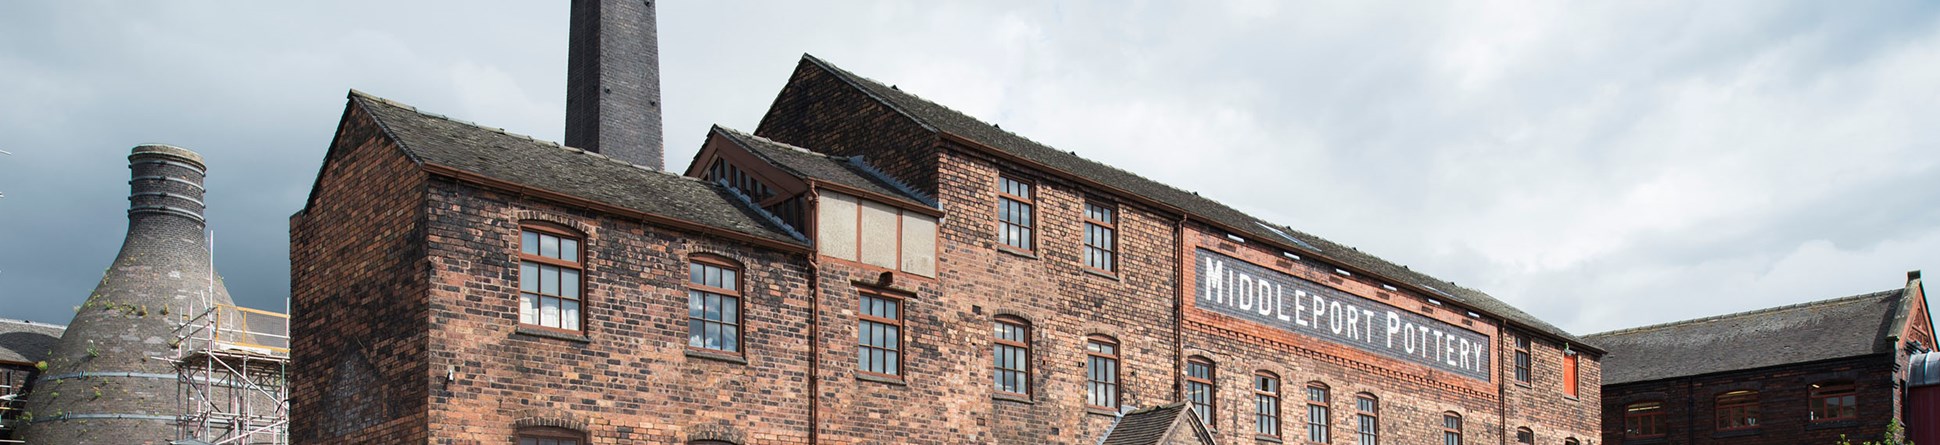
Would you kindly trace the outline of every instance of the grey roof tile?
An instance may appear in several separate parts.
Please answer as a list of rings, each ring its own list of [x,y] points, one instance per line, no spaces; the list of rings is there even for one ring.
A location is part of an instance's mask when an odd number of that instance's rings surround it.
[[[1148,408],[1124,414],[1111,429],[1100,445],[1159,445],[1168,443],[1169,436],[1183,433],[1196,435],[1195,440],[1202,443],[1212,444],[1209,434],[1193,420],[1191,413],[1183,402],[1176,402],[1171,404]]]
[[[1502,318],[1549,336],[1568,340],[1594,349],[1595,345],[1485,293],[1430,276],[1317,236],[1265,221],[1211,199],[1139,175],[1053,148],[971,117],[963,113],[884,84],[849,72],[811,55],[804,55],[804,61],[820,67],[929,128],[967,138],[1018,157],[1181,209],[1195,216],[1240,231],[1250,239],[1264,240],[1306,250],[1327,260],[1367,271],[1407,284],[1435,290],[1451,302]]]
[[[349,97],[367,111],[414,161],[447,167],[490,178],[641,212],[791,245],[806,246],[805,242],[722,186],[613,159],[593,153],[419,111],[412,107],[353,90]]]
[[[44,359],[64,332],[65,326],[11,319],[0,319],[0,362],[34,363]]]
[[[1594,334],[1585,337],[1609,351],[1602,361],[1603,384],[1608,385],[1758,368],[1889,352],[1896,346],[1889,339],[1898,333],[1896,317],[1906,302],[1903,288],[1874,293]]]
[[[773,165],[799,177],[820,180],[880,195],[914,205],[932,208],[937,207],[933,199],[876,171],[860,159],[822,154],[784,143],[716,125],[711,131],[726,138]]]

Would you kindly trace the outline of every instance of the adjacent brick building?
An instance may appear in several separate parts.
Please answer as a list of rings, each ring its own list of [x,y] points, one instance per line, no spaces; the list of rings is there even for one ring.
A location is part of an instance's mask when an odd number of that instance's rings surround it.
[[[0,440],[18,440],[16,433],[23,422],[26,395],[32,388],[32,383],[41,374],[40,367],[64,332],[64,326],[20,320],[0,318]]]
[[[656,113],[655,86],[576,87],[567,140],[601,140],[600,147],[571,148],[424,112],[353,91],[305,208],[292,217],[293,438],[297,443],[600,444],[1596,443],[1601,351],[1577,337],[1485,294],[1244,213],[1210,199],[1060,151],[812,57],[804,57],[753,134],[716,127],[681,175],[658,170],[659,161],[625,144],[658,144],[658,115],[642,119],[610,113]],[[574,58],[598,49],[599,59],[633,58],[653,28],[589,20],[582,6],[626,7],[625,15],[652,17],[651,2],[575,1]],[[648,64],[599,65],[600,78],[642,78]],[[582,22],[624,34],[621,39],[579,35]]]
[[[1934,348],[1933,329],[1918,272],[1911,272],[1903,288],[1848,297],[1590,335],[1590,340],[1609,349],[1604,375],[1602,431],[1607,444],[1831,444],[1844,437],[1857,441],[1879,439],[1894,418],[1909,424],[1930,424],[1934,419],[1905,416],[1909,358]]]

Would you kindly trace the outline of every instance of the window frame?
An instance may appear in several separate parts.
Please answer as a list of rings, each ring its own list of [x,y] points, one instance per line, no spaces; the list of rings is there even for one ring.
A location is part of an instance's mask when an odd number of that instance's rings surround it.
[[[1305,397],[1307,409],[1308,441],[1314,443],[1331,443],[1331,422],[1332,418],[1331,405],[1331,388],[1323,382],[1314,381],[1307,384]],[[1315,418],[1318,413],[1319,420]]]
[[[1255,400],[1256,436],[1278,439],[1283,437],[1285,428],[1283,422],[1283,407],[1281,395],[1283,380],[1275,373],[1264,370],[1255,371],[1252,388]]]
[[[906,354],[905,355],[907,331],[904,321],[906,317],[907,298],[892,293],[859,287],[857,300],[858,356],[866,349],[879,349],[895,353],[895,375],[865,370],[859,361],[857,370],[859,374],[878,378],[902,381],[907,371],[905,364]],[[895,349],[880,348],[863,344],[860,339],[860,331],[866,321],[893,326],[896,330]],[[895,311],[896,319],[893,320],[866,314],[861,308],[864,300],[870,297],[895,302]]]
[[[577,231],[559,224],[539,221],[521,221],[518,225],[519,235],[515,261],[518,272],[513,280],[517,297],[513,301],[520,306],[514,313],[516,327],[572,335],[585,335],[588,330],[588,318],[591,305],[587,282],[588,243],[587,237]],[[545,325],[542,314],[540,323],[525,323],[523,316],[523,295],[527,293],[523,287],[523,267],[526,262],[576,271],[578,276],[576,287],[579,296],[572,298],[579,305],[576,323],[577,330]],[[542,252],[530,255],[524,251],[524,234],[529,231],[565,240],[569,239],[577,243],[577,261],[569,261],[559,258],[544,257]],[[542,305],[545,298],[567,299],[562,295],[548,295],[536,290],[532,293]]]
[[[1086,341],[1086,383],[1087,393],[1086,406],[1090,408],[1107,409],[1116,412],[1122,405],[1122,345],[1114,338],[1100,334],[1088,335]],[[1102,375],[1094,372],[1091,368],[1096,360],[1109,360],[1112,365],[1110,374],[1111,382],[1092,380],[1093,375]],[[1091,403],[1094,399],[1091,392],[1095,385],[1104,385],[1110,388],[1110,406],[1096,405]],[[1111,353],[1108,354],[1094,351],[1090,346],[1094,343],[1111,347]]]
[[[1204,407],[1200,417],[1203,422],[1210,427],[1217,424],[1218,390],[1217,380],[1218,376],[1215,362],[1208,358],[1201,356],[1191,356],[1186,361],[1186,368],[1183,373],[1185,381],[1188,406],[1196,411],[1202,411],[1200,407]],[[1206,403],[1202,404],[1196,400],[1192,400],[1192,389],[1194,385],[1204,385]],[[1206,369],[1205,378],[1193,376],[1191,370],[1195,365],[1202,366]]]
[[[1567,350],[1564,353],[1563,377],[1564,393],[1571,398],[1576,398],[1580,397],[1580,355],[1577,351]]]
[[[1623,405],[1624,421],[1622,433],[1625,439],[1644,439],[1661,438],[1667,435],[1664,426],[1665,409],[1663,401],[1638,401]],[[1640,427],[1646,418],[1655,432],[1647,433],[1641,428],[1633,428],[1633,419]],[[1640,411],[1640,407],[1644,405],[1654,405],[1646,411]]]
[[[687,344],[687,350],[712,354],[728,354],[745,358],[747,348],[745,323],[747,295],[742,289],[746,289],[746,270],[737,261],[721,255],[702,253],[694,253],[688,257],[690,270],[695,265],[711,266],[724,270],[732,270],[735,274],[735,289],[719,288],[693,282],[691,276],[687,283],[688,290],[736,298],[734,327],[738,341],[736,349],[731,351]],[[690,329],[688,335],[691,340],[692,330],[692,320],[701,320],[705,323],[727,324],[710,320],[692,318],[691,310],[688,318]]]
[[[515,432],[513,444],[522,444],[525,439],[573,440],[578,445],[588,445],[588,435],[584,432],[566,428],[531,426],[518,428]]]
[[[1370,393],[1362,392],[1356,394],[1357,445],[1380,445],[1380,402],[1378,397]]]
[[[1040,191],[1037,182],[1020,179],[1020,175],[1005,173],[998,175],[997,188],[997,208],[994,215],[997,223],[997,248],[1033,255],[1038,251],[1039,243],[1037,228],[1041,214],[1037,211],[1038,203],[1036,197]],[[1025,207],[1029,214],[1027,225],[1017,225],[1003,219],[1003,209],[1007,200],[1016,202]],[[1028,243],[1030,247],[1020,247],[1009,244],[1005,230],[1012,226],[1020,227],[1026,234],[1024,242]],[[1030,196],[1013,195],[1006,190],[1006,181],[1023,185]]]
[[[1031,347],[1032,331],[1030,322],[1021,317],[1010,315],[999,315],[993,318],[993,330],[999,325],[1009,325],[1020,330],[1023,337],[1023,341],[1007,340],[1002,338],[993,332],[993,345],[991,350],[993,354],[993,385],[997,394],[1023,397],[1027,399],[1031,398],[1034,393],[1032,382],[1032,367],[1033,352]],[[1008,369],[997,367],[994,356],[1006,346],[1022,350],[1021,365],[1023,369]],[[996,377],[996,373],[1005,371],[1018,372],[1021,376],[1021,382],[1022,392],[1013,392],[1004,390]]]
[[[1812,384],[1809,391],[1808,406],[1808,415],[1811,423],[1845,421],[1858,419],[1857,397],[1857,385],[1855,381],[1847,380],[1836,380]],[[1820,417],[1821,412],[1826,409],[1825,401],[1831,399],[1846,399],[1850,399],[1840,411],[1849,412],[1850,415],[1835,417]]]
[[[1519,444],[1533,444],[1536,442],[1535,433],[1530,428],[1524,427],[1518,427],[1515,433],[1516,436],[1515,441]]]
[[[1081,242],[1081,255],[1082,267],[1095,271],[1111,275],[1116,275],[1119,263],[1117,254],[1119,245],[1118,226],[1121,216],[1118,206],[1095,199],[1086,199],[1083,204],[1083,230]],[[1109,247],[1097,247],[1091,243],[1093,227],[1103,234]],[[1105,267],[1101,268],[1092,264],[1090,255],[1094,249],[1100,252],[1099,255],[1104,259]],[[1094,207],[1098,208],[1111,221],[1101,221],[1092,217]]]
[[[1735,390],[1717,394],[1713,399],[1714,417],[1714,428],[1718,431],[1733,431],[1755,429],[1759,427],[1760,405],[1760,395],[1758,390]],[[1738,419],[1749,419],[1745,425],[1732,425]],[[1726,415],[1735,412],[1737,413],[1727,419]]]
[[[1533,383],[1533,358],[1531,352],[1531,340],[1528,335],[1517,333],[1512,333],[1515,348],[1514,361],[1514,379],[1519,383],[1526,385]]]
[[[1443,430],[1443,445],[1462,445],[1466,439],[1463,434],[1464,424],[1464,418],[1458,413],[1451,411],[1443,413],[1442,432]]]

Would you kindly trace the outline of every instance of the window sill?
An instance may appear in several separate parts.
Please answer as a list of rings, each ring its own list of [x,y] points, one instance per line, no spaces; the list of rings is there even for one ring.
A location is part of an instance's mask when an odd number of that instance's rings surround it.
[[[515,328],[514,334],[570,341],[581,343],[590,343],[590,337],[582,333],[577,333],[525,326],[519,326]]]
[[[1526,382],[1515,380],[1513,384],[1524,389],[1533,389],[1531,382]]]
[[[856,380],[864,381],[887,384],[898,386],[907,386],[907,383],[904,379],[866,374],[858,372],[856,375]]]
[[[1087,414],[1111,417],[1117,417],[1119,411],[1107,408],[1094,406],[1087,406],[1085,410]]]
[[[1717,431],[1712,434],[1712,438],[1723,438],[1749,436],[1757,435],[1761,433],[1759,427],[1752,427],[1748,428],[1743,428]]]
[[[1035,402],[1026,396],[1016,394],[1002,393],[994,393],[991,398],[995,400],[1013,402],[1027,404],[1035,404]]]
[[[1107,278],[1116,281],[1122,279],[1116,274],[1099,269],[1093,268],[1088,266],[1084,266],[1080,269],[1088,274]]]
[[[1811,421],[1806,427],[1808,431],[1812,430],[1841,428],[1856,427],[1860,422],[1856,419],[1836,419],[1834,420]]]
[[[999,244],[996,250],[1000,252],[1016,256],[1034,260],[1040,259],[1036,252],[1016,248],[1003,244]]]
[[[1261,443],[1265,443],[1278,444],[1283,443],[1282,439],[1274,436],[1256,435],[1254,438],[1256,442]]]
[[[748,362],[746,358],[742,356],[719,351],[694,349],[690,347],[684,351],[687,357],[746,365]]]

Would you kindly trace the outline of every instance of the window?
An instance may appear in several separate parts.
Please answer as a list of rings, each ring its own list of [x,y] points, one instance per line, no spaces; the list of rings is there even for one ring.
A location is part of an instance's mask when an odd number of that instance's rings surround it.
[[[1663,424],[1663,408],[1661,402],[1638,402],[1626,406],[1624,415],[1625,423],[1624,437],[1629,438],[1648,438],[1661,437],[1665,435],[1665,430]]]
[[[1525,427],[1517,428],[1516,437],[1517,444],[1534,444],[1534,435],[1533,431]]]
[[[1448,412],[1443,415],[1442,425],[1444,441],[1444,445],[1463,445],[1462,429],[1463,425],[1461,416],[1453,412]]]
[[[1275,437],[1280,437],[1281,433],[1280,422],[1280,399],[1279,394],[1280,380],[1276,375],[1266,371],[1258,371],[1254,379],[1254,392],[1256,400],[1256,418],[1257,422],[1256,433],[1262,436]]]
[[[1531,366],[1530,341],[1528,337],[1523,335],[1514,335],[1515,341],[1515,350],[1514,361],[1515,377],[1516,381],[1526,384],[1531,382]]]
[[[1721,430],[1732,430],[1753,428],[1757,426],[1759,413],[1758,398],[1758,391],[1741,390],[1728,392],[1717,396],[1715,400],[1715,409],[1717,418],[1716,429]]]
[[[1575,397],[1579,396],[1579,386],[1578,372],[1579,354],[1573,351],[1565,351],[1564,360],[1564,390],[1567,395],[1571,397]]]
[[[1359,445],[1379,445],[1379,403],[1377,398],[1370,394],[1362,393],[1356,397],[1358,442]]]
[[[1812,385],[1810,395],[1810,416],[1812,421],[1820,421],[1853,419],[1857,418],[1856,407],[1856,395],[1853,383],[1848,381],[1823,383]]]
[[[1011,394],[1028,396],[1030,387],[1029,378],[1030,361],[1029,328],[1023,320],[1015,317],[1003,316],[997,319],[994,325],[994,381],[998,392]]]
[[[861,373],[896,378],[901,375],[901,358],[902,300],[872,293],[862,293],[860,299],[858,365]]]
[[[720,259],[698,257],[690,261],[688,290],[689,302],[689,347],[737,354],[741,352],[741,292],[740,275],[737,268]]]
[[[547,428],[522,428],[518,430],[517,435],[518,445],[583,445],[583,434],[579,432],[560,428]]]
[[[519,315],[521,324],[578,332],[581,328],[581,291],[583,266],[581,262],[580,240],[563,230],[536,226],[527,226],[522,229],[520,256],[520,308]]]
[[[1580,445],[1580,443],[1577,439],[1573,438],[1566,438],[1563,445]]]
[[[1329,405],[1330,398],[1329,390],[1326,385],[1315,382],[1309,384],[1307,388],[1307,419],[1309,434],[1308,441],[1322,443],[1330,442],[1330,436],[1331,415]]]
[[[1106,272],[1115,272],[1116,262],[1115,256],[1116,248],[1116,216],[1114,208],[1093,202],[1086,202],[1085,209],[1084,261],[1086,266]]]
[[[1216,411],[1215,387],[1216,377],[1213,363],[1209,360],[1202,357],[1193,357],[1188,359],[1186,366],[1186,386],[1187,398],[1195,412],[1206,425],[1216,425],[1215,415]]]
[[[1032,185],[1006,176],[1000,178],[1001,191],[999,195],[999,239],[1002,244],[1027,251],[1034,250],[1034,219],[1033,210],[1034,202]]]
[[[1094,407],[1117,410],[1119,406],[1119,360],[1118,343],[1113,339],[1099,335],[1094,335],[1088,338],[1086,348],[1087,359],[1086,374],[1087,404]]]

